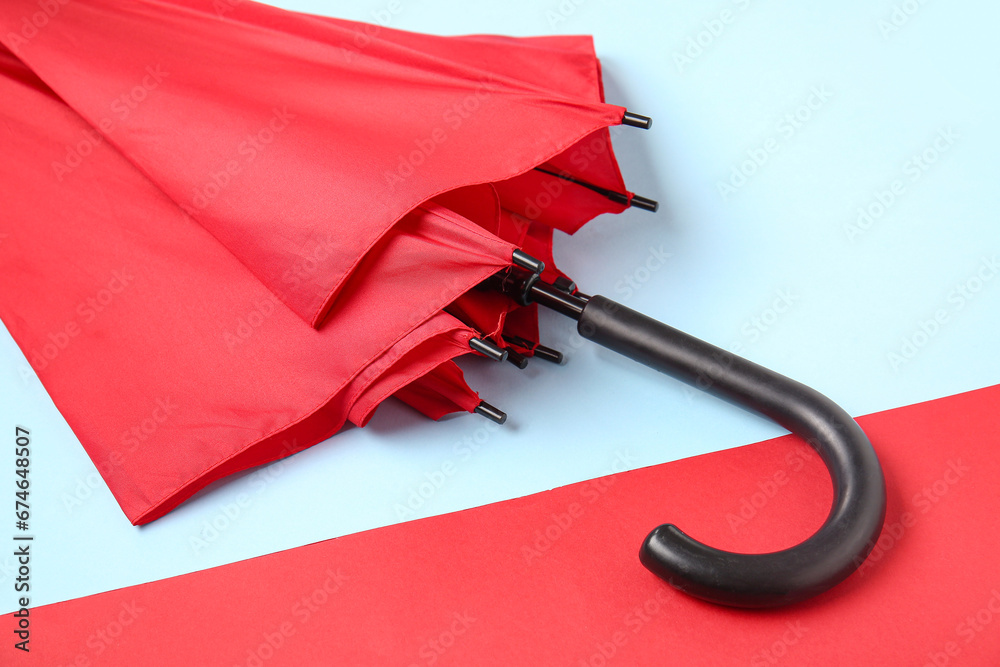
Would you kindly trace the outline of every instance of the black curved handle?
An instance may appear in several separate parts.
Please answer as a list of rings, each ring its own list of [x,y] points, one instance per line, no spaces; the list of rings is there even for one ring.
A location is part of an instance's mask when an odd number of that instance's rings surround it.
[[[679,590],[711,602],[731,606],[761,608],[794,603],[823,592],[845,579],[864,561],[878,537],[884,521],[886,500],[885,482],[879,461],[866,435],[845,411],[817,391],[602,297],[594,295],[577,314],[580,335],[653,368],[768,417],[804,439],[819,453],[829,470],[834,486],[833,506],[824,524],[814,535],[795,547],[767,554],[741,554],[718,550],[693,540],[673,525],[665,524],[652,531],[641,548],[640,559],[647,568]]]

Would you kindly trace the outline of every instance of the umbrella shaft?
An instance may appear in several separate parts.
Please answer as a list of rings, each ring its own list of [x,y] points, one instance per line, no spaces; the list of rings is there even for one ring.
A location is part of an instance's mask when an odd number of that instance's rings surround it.
[[[575,320],[579,320],[590,298],[580,294],[573,294],[561,290],[550,284],[537,280],[531,286],[529,292],[530,300],[552,309]]]

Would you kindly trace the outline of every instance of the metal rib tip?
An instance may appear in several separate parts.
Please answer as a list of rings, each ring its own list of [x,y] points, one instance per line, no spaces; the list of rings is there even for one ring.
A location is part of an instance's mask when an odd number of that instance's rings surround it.
[[[547,347],[543,345],[534,343],[518,336],[504,335],[503,337],[508,343],[529,349],[533,349],[533,357],[557,364],[562,364],[564,360],[564,356],[560,351]],[[514,349],[508,352],[515,353]]]
[[[514,264],[523,268],[535,274],[540,274],[545,268],[544,262],[535,258],[519,249],[515,249],[512,254],[512,260]]]
[[[629,203],[630,206],[651,212],[657,212],[659,205],[658,201],[637,195],[633,195]]]
[[[517,345],[523,347],[527,349],[531,349],[535,344],[519,336],[504,334],[502,336],[505,341],[513,345]]]
[[[474,410],[474,412],[502,426],[507,420],[507,414],[495,407],[484,401],[483,400]]]
[[[652,118],[626,111],[621,124],[642,129],[649,130],[652,124]]]
[[[507,354],[507,361],[522,370],[526,369],[528,365],[528,358],[514,350],[510,349],[506,350]]]
[[[559,351],[539,344],[534,351],[534,357],[556,364],[562,364],[564,360],[564,355]]]
[[[508,357],[508,350],[502,349],[488,339],[473,338],[468,342],[471,349],[495,361],[500,362],[505,361]]]

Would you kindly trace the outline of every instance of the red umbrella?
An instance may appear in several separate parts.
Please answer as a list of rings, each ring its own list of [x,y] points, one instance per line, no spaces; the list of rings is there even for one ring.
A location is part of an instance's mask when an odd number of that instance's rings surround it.
[[[768,415],[812,441],[831,469],[837,492],[829,519],[815,536],[793,549],[766,555],[730,554],[696,543],[670,525],[653,531],[642,550],[643,563],[673,585],[711,601],[747,606],[783,604],[823,591],[848,575],[866,556],[884,515],[884,483],[872,447],[848,415],[815,392],[601,298],[582,295],[548,261],[553,227],[571,232],[598,213],[656,205],[625,191],[605,128],[623,122],[649,127],[648,121],[602,102],[597,61],[579,39],[434,38],[390,32],[348,59],[342,51],[359,33],[359,25],[282,12],[252,4],[222,21],[198,2],[144,2],[118,7],[106,0],[72,2],[31,38],[15,31],[30,2],[17,0],[0,9],[0,35],[17,57],[5,56],[5,122],[18,131],[2,137],[10,159],[3,167],[17,236],[1,248],[13,276],[0,304],[0,314],[134,524],[153,520],[214,479],[286,454],[290,436],[305,447],[332,435],[347,419],[363,425],[380,402],[393,393],[431,416],[472,406],[502,422],[503,415],[476,401],[449,360],[471,348],[496,359],[538,351],[532,312],[517,309],[537,302],[579,320],[580,335]]]

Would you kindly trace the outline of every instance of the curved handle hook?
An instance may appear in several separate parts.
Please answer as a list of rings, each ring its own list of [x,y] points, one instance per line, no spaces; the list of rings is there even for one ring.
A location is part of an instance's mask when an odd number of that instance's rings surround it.
[[[698,542],[668,523],[651,531],[641,548],[640,559],[647,568],[679,590],[714,603],[740,607],[773,607],[797,602],[829,589],[850,575],[864,561],[879,535],[884,521],[886,500],[885,483],[879,462],[865,433],[845,411],[817,391],[602,297],[576,295],[583,306],[579,313],[558,309],[578,319],[578,331],[582,336],[648,366],[766,416],[804,439],[819,453],[828,468],[834,484],[833,506],[823,526],[803,543],[788,549],[766,554],[741,554],[718,550]],[[550,290],[544,284],[532,290],[535,300],[547,304]]]

